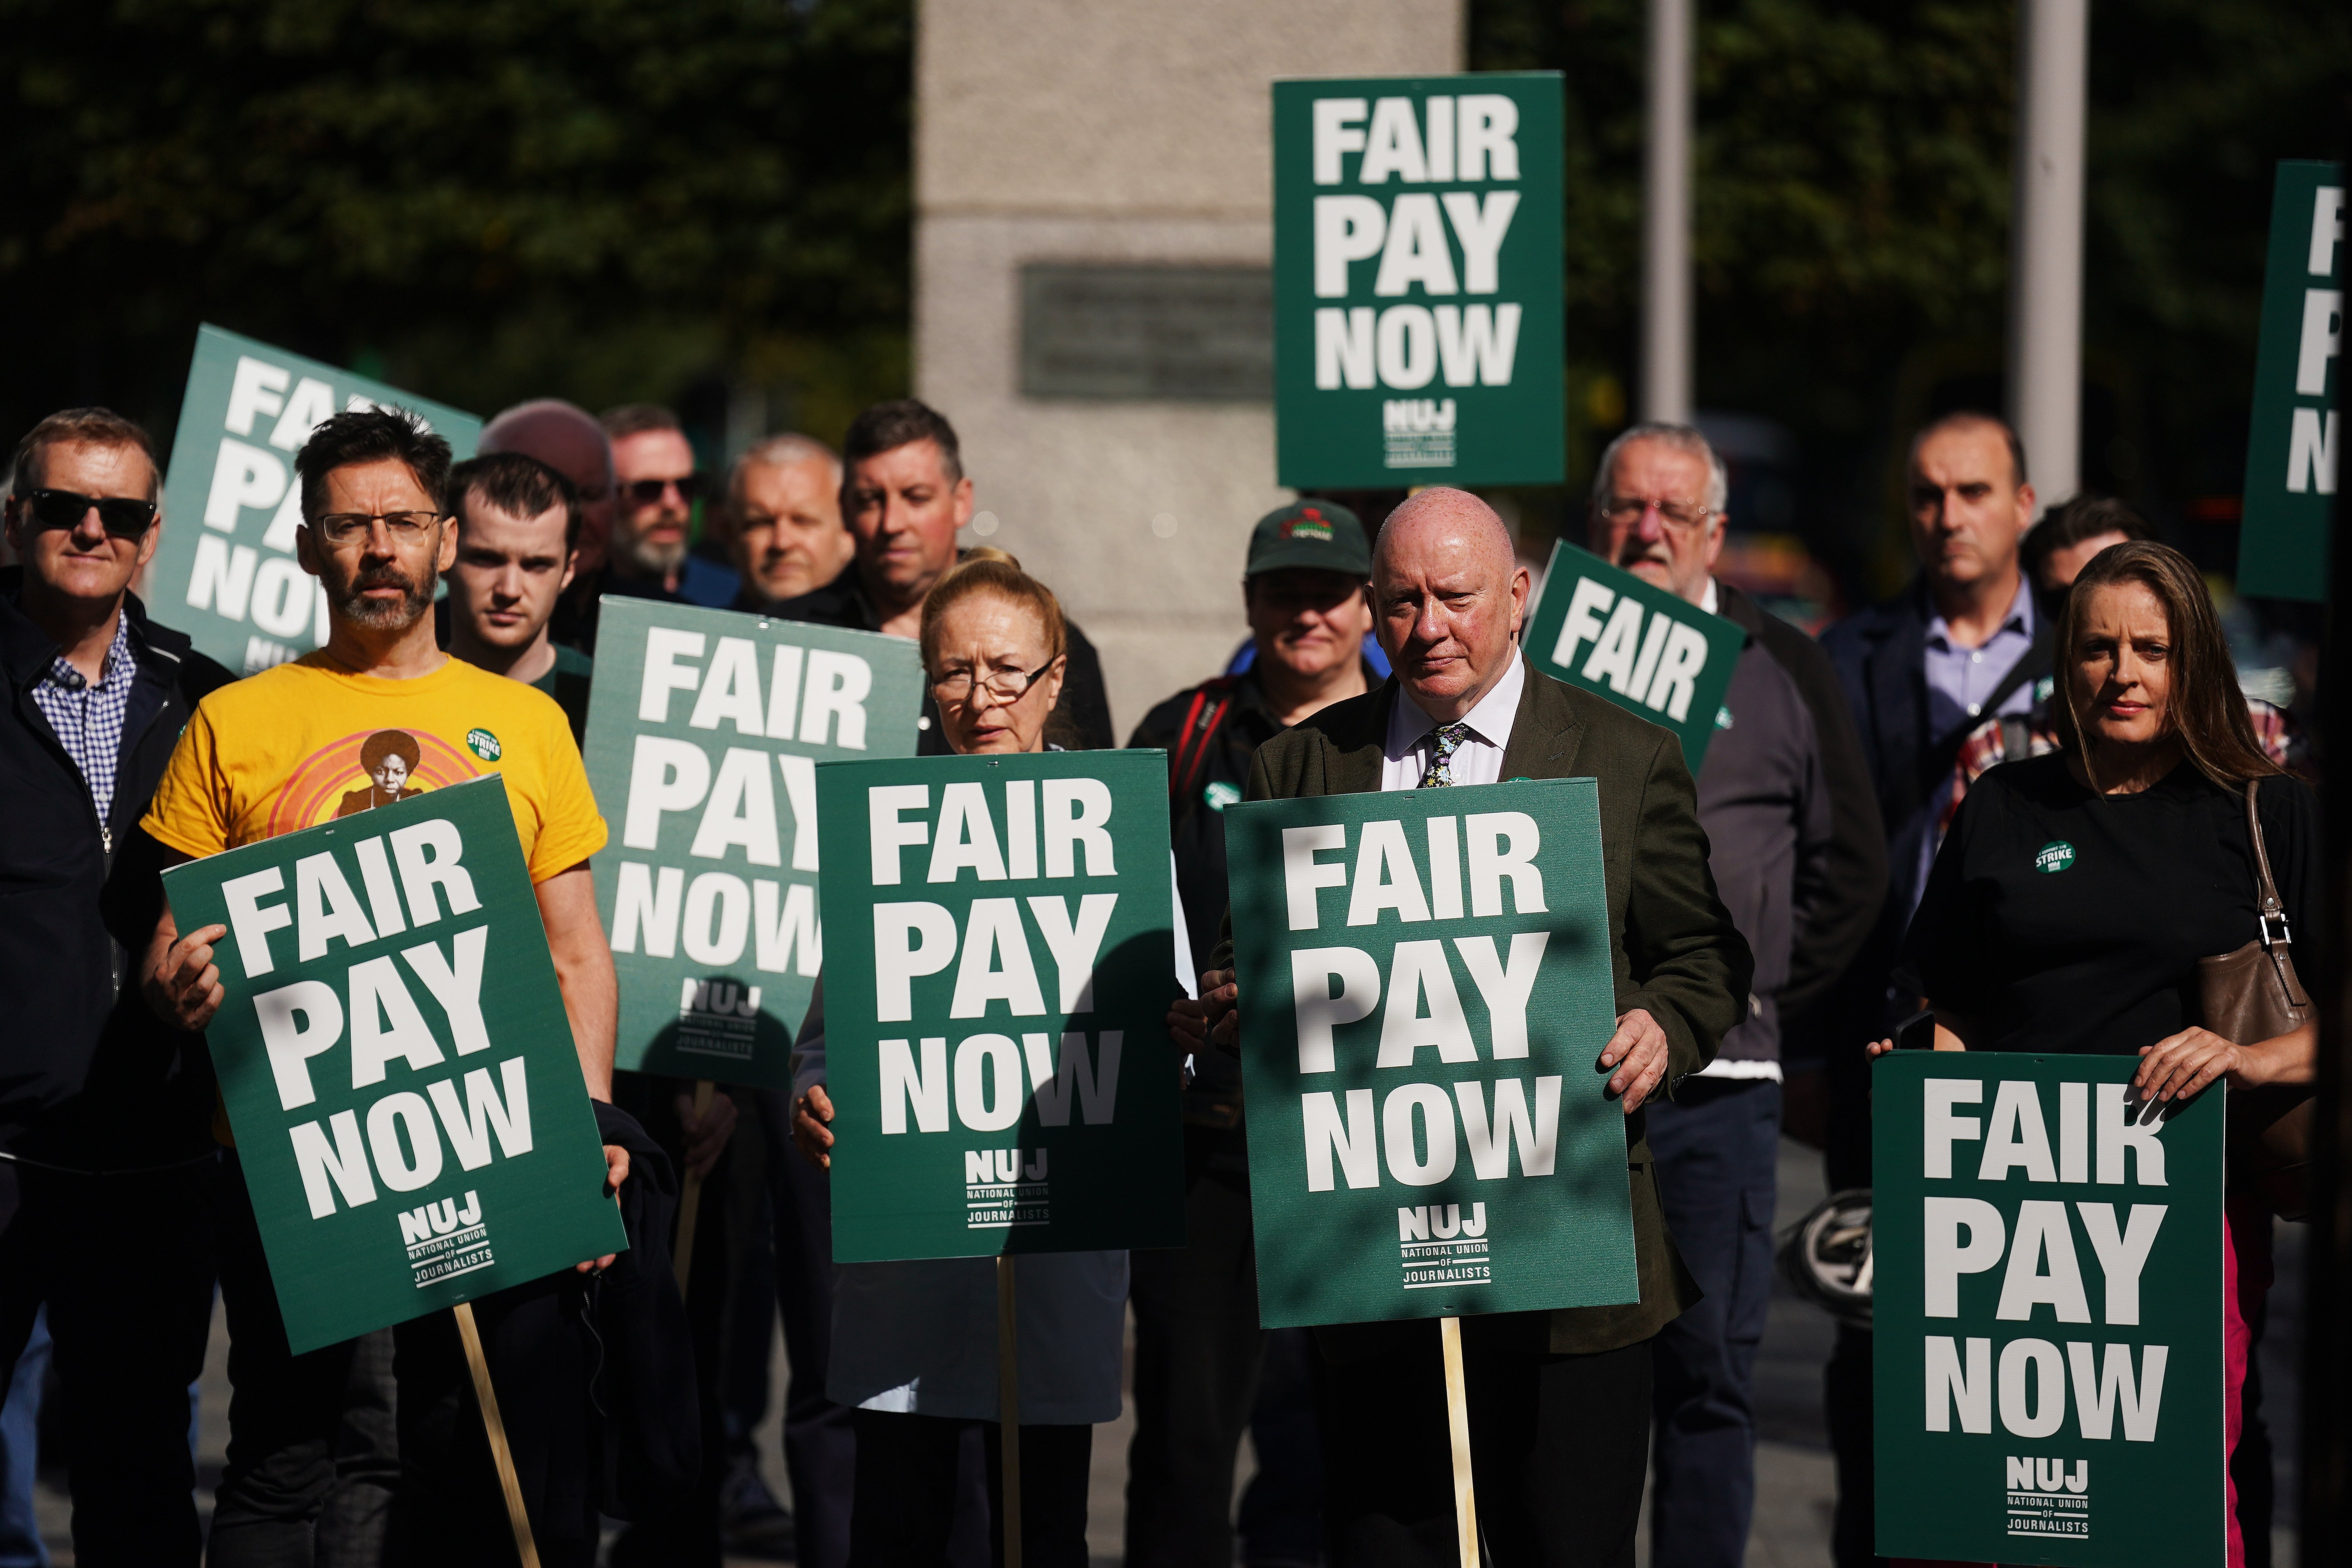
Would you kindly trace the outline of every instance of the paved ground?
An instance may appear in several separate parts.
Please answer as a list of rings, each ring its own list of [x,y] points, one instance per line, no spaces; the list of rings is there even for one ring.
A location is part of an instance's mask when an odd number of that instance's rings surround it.
[[[1784,1295],[1777,1293],[1757,1373],[1761,1438],[1758,1456],[1758,1512],[1748,1554],[1748,1568],[1827,1568],[1833,1472],[1820,1415],[1820,1369],[1832,1338],[1830,1319]],[[2300,1335],[2301,1228],[2281,1226],[2279,1277],[2263,1361],[2273,1430],[2279,1444],[2278,1469],[2283,1508],[2291,1508],[2295,1475],[2293,1438],[2300,1406],[2292,1349]],[[1125,1458],[1132,1414],[1097,1432],[1088,1540],[1097,1568],[1116,1568],[1121,1557]],[[216,1318],[199,1413],[199,1498],[207,1511],[226,1437],[226,1336]],[[1793,1144],[1782,1144],[1779,1225],[1790,1224],[1822,1196],[1817,1159]],[[46,1477],[39,1500],[44,1527],[59,1568],[72,1564],[61,1476]],[[780,1416],[772,1415],[760,1442],[772,1486],[779,1497],[788,1497],[777,1441]],[[2274,1568],[2294,1568],[2293,1542],[2283,1528],[2275,1536]],[[775,1358],[779,1389],[771,1411],[781,1411],[782,1348]],[[1242,1481],[1252,1465],[1245,1447]]]

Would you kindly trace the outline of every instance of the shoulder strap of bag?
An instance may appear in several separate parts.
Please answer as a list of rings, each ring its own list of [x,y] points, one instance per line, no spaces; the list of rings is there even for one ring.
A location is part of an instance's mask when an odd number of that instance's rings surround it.
[[[2258,780],[2250,779],[2245,783],[2244,796],[2247,828],[2254,856],[2257,877],[2260,938],[2264,949],[2292,946],[2291,929],[2271,871],[2257,807]]]
[[[1209,746],[1233,702],[1233,690],[1230,683],[1211,681],[1198,690],[1190,705],[1174,755],[1171,758],[1170,780],[1171,797],[1181,800],[1189,796],[1192,786],[1205,761]]]
[[[2029,647],[2013,664],[1979,707],[1979,716],[1966,717],[1948,735],[1923,748],[1916,784],[1918,800],[1933,799],[1954,768],[1966,738],[1982,723],[1982,716],[1996,715],[2000,706],[2020,688],[2053,672],[2055,646],[2054,625],[2043,617]],[[2009,760],[2026,754],[2022,750],[2010,755]]]

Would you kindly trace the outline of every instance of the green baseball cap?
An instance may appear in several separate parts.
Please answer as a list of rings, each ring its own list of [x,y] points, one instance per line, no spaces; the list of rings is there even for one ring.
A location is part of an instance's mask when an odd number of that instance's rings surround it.
[[[1320,569],[1367,579],[1371,575],[1370,552],[1363,528],[1355,514],[1345,507],[1321,500],[1302,500],[1269,512],[1255,526],[1248,550],[1245,578],[1281,569]]]

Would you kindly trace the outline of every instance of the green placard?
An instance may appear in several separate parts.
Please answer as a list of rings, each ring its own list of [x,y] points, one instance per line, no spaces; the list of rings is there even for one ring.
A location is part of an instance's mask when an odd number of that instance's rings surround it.
[[[1242,1026],[1253,1212],[1259,1235],[1285,1239],[1258,1252],[1260,1322],[1276,1327],[1624,1303],[1639,1300],[1622,1108],[1606,1097],[1598,1058],[1614,1029],[1614,997],[1596,781],[1570,779],[1241,803],[1224,811]]]
[[[2070,1565],[2210,1565],[2224,1561],[2222,1092],[2210,1089],[2167,1120],[2136,1115],[2127,1092],[2137,1058],[1909,1051],[1883,1056],[1873,1067],[1876,1551],[1890,1557]]]
[[[1680,739],[1688,768],[1696,776],[1714,733],[1731,721],[1723,701],[1748,634],[1742,628],[1563,540],[1556,545],[1536,602],[1528,614],[1522,644],[1536,668],[1673,731]]]
[[[215,956],[226,997],[206,1034],[290,1343],[297,1354],[557,1271],[628,1246],[615,1204],[604,1195],[600,1140],[501,776],[493,775],[173,868],[163,883],[180,929],[226,924]]]
[[[836,936],[827,969],[825,1009],[828,1090],[835,1109],[831,1188],[835,1259],[841,1262],[1180,1246],[1184,1240],[1179,1066],[1165,1019],[1178,986],[1163,751],[1124,750],[834,763],[816,769],[824,835],[823,915]]]
[[[1297,487],[1559,484],[1564,478],[1563,90],[1559,73],[1528,72],[1435,77],[1286,80],[1273,84],[1276,371],[1279,483]]]
[[[596,869],[599,902],[621,988],[616,1065],[627,1070],[782,1089],[791,1085],[790,1052],[822,967],[816,763],[842,758],[912,757],[917,745],[922,680],[918,647],[907,639],[609,595],[603,599],[584,758],[592,785],[615,831]]]
[[[2344,324],[2342,284],[2346,202],[2343,164],[2284,160],[2276,171],[2245,482],[2237,582],[2242,593],[2315,601],[2326,600],[2329,566],[2329,528],[2343,453],[2339,368]]]
[[[323,590],[296,562],[294,533],[301,516],[293,458],[318,422],[351,408],[394,406],[415,413],[449,443],[457,459],[472,456],[481,424],[475,417],[366,378],[206,325],[199,331],[169,466],[163,529],[143,593],[157,620],[190,633],[196,649],[242,675],[298,656],[327,641],[327,610]]]

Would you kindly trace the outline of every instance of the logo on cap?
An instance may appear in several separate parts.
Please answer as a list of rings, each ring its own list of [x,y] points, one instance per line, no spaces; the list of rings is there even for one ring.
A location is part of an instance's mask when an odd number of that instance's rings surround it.
[[[1309,507],[1301,508],[1294,517],[1285,519],[1280,528],[1280,536],[1286,539],[1304,538],[1328,543],[1334,539],[1334,532],[1319,509]]]

